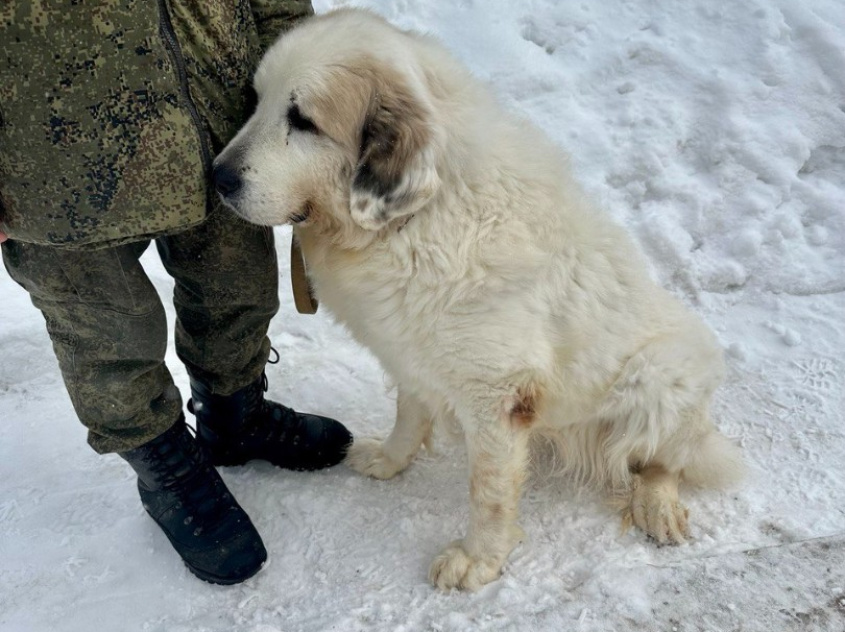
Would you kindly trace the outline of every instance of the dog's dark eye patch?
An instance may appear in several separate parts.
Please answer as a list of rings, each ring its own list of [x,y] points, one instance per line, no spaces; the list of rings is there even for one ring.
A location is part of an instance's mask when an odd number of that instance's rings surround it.
[[[291,128],[304,132],[318,134],[319,130],[313,122],[302,114],[297,103],[290,104],[287,114],[288,122]]]

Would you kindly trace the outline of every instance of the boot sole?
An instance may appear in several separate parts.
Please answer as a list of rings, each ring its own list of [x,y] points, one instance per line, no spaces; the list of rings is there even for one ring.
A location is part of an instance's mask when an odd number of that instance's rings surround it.
[[[218,585],[233,585],[244,582],[257,574],[263,567],[267,560],[266,556],[260,565],[248,574],[238,579],[226,579],[215,576],[193,567],[189,564],[183,558],[183,562],[190,572],[199,579],[208,583]]]
[[[236,467],[245,465],[252,461],[264,461],[272,465],[281,469],[298,472],[315,472],[333,467],[343,462],[343,458],[338,461],[310,466],[293,466],[276,463],[268,459],[260,457],[250,457],[239,459],[232,458],[218,459],[212,457],[212,464],[216,467]]]
[[[260,456],[247,456],[229,451],[216,451],[210,448],[207,448],[210,459],[212,463],[215,467],[235,467],[242,466],[252,461],[265,461],[276,467],[290,471],[303,472],[312,472],[330,468],[340,464],[344,461],[347,455],[346,451],[336,460],[320,462],[314,465],[304,466],[294,466],[277,463],[267,458]]]

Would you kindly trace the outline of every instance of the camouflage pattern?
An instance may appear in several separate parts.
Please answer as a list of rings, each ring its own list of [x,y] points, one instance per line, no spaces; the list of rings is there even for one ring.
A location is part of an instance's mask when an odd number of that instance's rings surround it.
[[[112,246],[176,231],[201,223],[209,209],[208,172],[213,154],[224,146],[246,116],[248,82],[263,48],[293,22],[311,12],[310,2],[289,0],[101,0],[92,3],[71,0],[4,0],[0,5],[0,229],[12,239],[30,243],[77,248]]]
[[[167,325],[162,302],[138,261],[150,240],[86,251],[31,244],[11,239],[2,245],[3,259],[10,276],[30,293],[33,303],[42,311],[70,398],[81,421],[89,428],[89,444],[100,453],[130,450],[168,430],[182,411],[181,395],[164,363],[167,340]],[[215,207],[208,220],[194,229],[155,240],[163,261],[176,282],[173,299],[177,310],[176,350],[192,378],[203,382],[216,393],[228,395],[260,377],[270,351],[267,328],[278,307],[276,258],[271,230],[247,224],[226,211]]]

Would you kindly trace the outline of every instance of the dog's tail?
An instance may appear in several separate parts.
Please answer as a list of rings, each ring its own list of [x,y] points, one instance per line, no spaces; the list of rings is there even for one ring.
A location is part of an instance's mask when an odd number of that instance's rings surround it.
[[[683,477],[685,481],[695,486],[720,488],[729,486],[738,482],[745,474],[745,466],[740,448],[714,428],[700,440],[683,469]]]

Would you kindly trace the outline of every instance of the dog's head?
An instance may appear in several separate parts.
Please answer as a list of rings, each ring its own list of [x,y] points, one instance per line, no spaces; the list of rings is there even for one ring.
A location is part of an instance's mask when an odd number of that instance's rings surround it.
[[[255,73],[254,84],[259,99],[256,111],[214,162],[214,185],[223,202],[247,221],[268,225],[326,221],[373,231],[420,210],[439,188],[437,161],[440,132],[433,123],[431,97],[413,51],[417,40],[370,13],[358,10],[343,10],[311,19],[285,35],[269,49]]]

